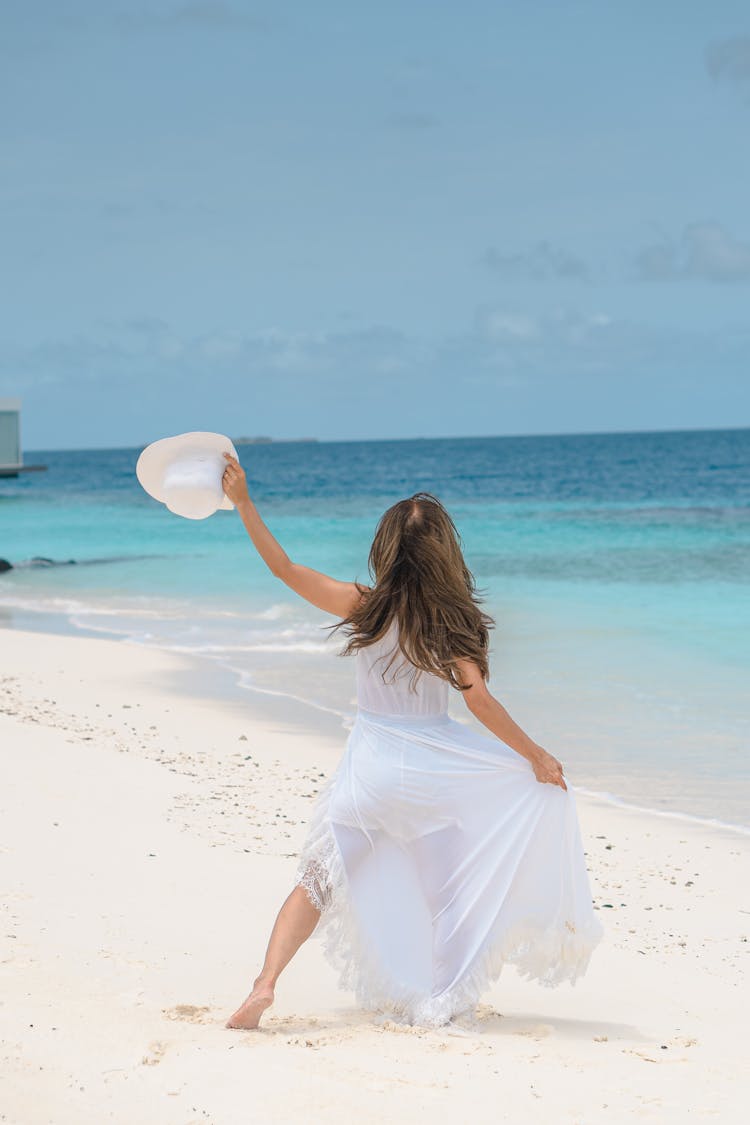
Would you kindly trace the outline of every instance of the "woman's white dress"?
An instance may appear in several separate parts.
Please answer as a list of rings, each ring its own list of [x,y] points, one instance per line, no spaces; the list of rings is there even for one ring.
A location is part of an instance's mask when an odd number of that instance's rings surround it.
[[[494,736],[452,719],[447,712],[450,684],[423,671],[409,690],[414,668],[399,651],[383,682],[382,672],[398,640],[395,620],[384,639],[356,652],[358,711],[339,765],[318,794],[294,879],[322,914],[312,936],[322,939],[325,956],[339,974],[339,987],[354,991],[359,1004],[402,1022],[436,1027],[474,1008],[482,992],[497,978],[504,964],[513,963],[522,975],[548,985],[577,980],[604,931],[594,912],[572,788],[538,782],[528,761]]]

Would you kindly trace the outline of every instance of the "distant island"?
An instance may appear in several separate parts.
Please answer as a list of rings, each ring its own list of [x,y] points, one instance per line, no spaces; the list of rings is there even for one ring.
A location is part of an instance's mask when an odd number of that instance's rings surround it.
[[[316,442],[320,439],[313,437],[303,437],[291,439],[277,439],[267,436],[240,436],[232,439],[234,446],[246,445],[276,443],[274,444],[285,443]]]

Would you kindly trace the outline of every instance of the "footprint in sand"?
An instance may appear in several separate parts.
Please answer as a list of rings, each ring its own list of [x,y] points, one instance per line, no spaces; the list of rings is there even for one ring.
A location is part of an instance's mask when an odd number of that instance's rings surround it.
[[[488,1005],[478,1005],[474,1017],[468,1019],[468,1025],[475,1028],[480,1033],[506,1030],[506,1017],[496,1009]]]
[[[180,1004],[170,1008],[162,1010],[167,1019],[193,1023],[205,1023],[210,1022],[209,1015],[211,1009],[207,1006],[199,1006],[187,1004]]]
[[[168,1045],[161,1041],[153,1041],[148,1048],[149,1054],[144,1055],[141,1060],[142,1065],[146,1065],[150,1066],[159,1064],[164,1056]]]
[[[279,1032],[286,1035],[285,1041],[287,1045],[308,1048],[317,1049],[331,1045],[338,1046],[355,1034],[353,1028],[317,1029],[318,1019],[312,1017],[301,1021],[297,1016],[290,1018],[286,1017],[270,1017],[266,1031]]]
[[[294,1037],[286,1040],[287,1045],[298,1046],[303,1046],[309,1048],[318,1049],[322,1046],[327,1044],[329,1040],[325,1038],[319,1038],[315,1039]]]
[[[553,1025],[543,1024],[532,1025],[524,1028],[518,1029],[514,1034],[535,1039],[542,1039],[552,1034],[554,1030]]]
[[[473,1025],[464,1025],[457,1022],[453,1022],[435,1027],[430,1027],[417,1024],[413,1025],[401,1023],[387,1018],[373,1021],[376,1028],[380,1033],[394,1033],[427,1039],[431,1045],[438,1049],[443,1049],[446,1045],[445,1036],[473,1039],[477,1033],[477,1028]]]
[[[391,1020],[387,1017],[382,1015],[379,1017],[374,1017],[373,1022],[377,1030],[383,1032],[390,1032],[405,1035],[424,1037],[430,1033],[428,1028],[418,1024],[412,1025]]]

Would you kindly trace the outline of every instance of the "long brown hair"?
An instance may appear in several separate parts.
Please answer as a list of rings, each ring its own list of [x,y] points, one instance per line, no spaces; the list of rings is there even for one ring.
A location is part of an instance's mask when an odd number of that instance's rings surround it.
[[[437,496],[421,491],[391,506],[380,518],[369,553],[368,570],[375,584],[372,588],[356,583],[362,597],[352,614],[329,628],[344,628],[349,637],[342,657],[382,639],[395,617],[398,623],[399,647],[407,661],[415,666],[411,684],[423,670],[448,681],[460,691],[469,687],[458,680],[453,666],[456,659],[469,659],[477,664],[485,681],[489,675],[489,629],[494,628],[494,620],[480,609],[475,580],[462,555],[462,540],[451,517]],[[397,653],[396,649],[382,674],[384,678]]]

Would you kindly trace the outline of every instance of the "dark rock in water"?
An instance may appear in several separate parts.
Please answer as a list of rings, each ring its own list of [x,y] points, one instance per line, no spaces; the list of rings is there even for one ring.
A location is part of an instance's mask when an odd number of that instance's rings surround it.
[[[65,560],[54,560],[49,558],[34,556],[30,561],[30,565],[39,566],[47,566],[74,565],[77,561],[73,559]]]
[[[3,573],[11,569],[12,569],[12,564],[6,560],[0,558],[0,573]]]

